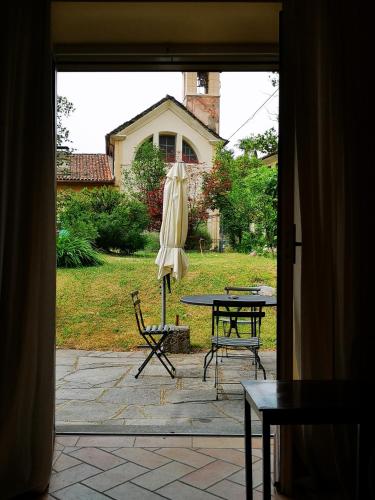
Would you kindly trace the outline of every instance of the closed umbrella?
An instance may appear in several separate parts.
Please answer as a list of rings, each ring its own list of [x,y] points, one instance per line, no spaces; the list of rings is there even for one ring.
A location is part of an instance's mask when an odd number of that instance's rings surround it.
[[[184,162],[177,162],[172,166],[167,175],[164,188],[163,201],[163,210],[162,223],[160,233],[160,248],[155,263],[159,266],[158,279],[162,279],[162,324],[165,325],[166,315],[166,282],[171,276],[178,280],[182,278],[186,274],[188,267],[188,259],[183,249],[186,239],[188,227],[187,178],[185,166]]]

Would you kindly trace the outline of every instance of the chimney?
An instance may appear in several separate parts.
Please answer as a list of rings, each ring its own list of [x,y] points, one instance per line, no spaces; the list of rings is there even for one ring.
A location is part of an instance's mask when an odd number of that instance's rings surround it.
[[[193,114],[213,131],[219,134],[220,108],[220,72],[183,72],[184,82],[184,104],[187,108]]]

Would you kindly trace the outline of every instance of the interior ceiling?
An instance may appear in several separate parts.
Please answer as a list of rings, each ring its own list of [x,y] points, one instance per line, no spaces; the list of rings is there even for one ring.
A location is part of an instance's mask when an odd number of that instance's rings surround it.
[[[96,2],[52,1],[52,37],[54,44],[150,44],[167,45],[171,44],[208,45],[278,44],[278,20],[281,2]]]

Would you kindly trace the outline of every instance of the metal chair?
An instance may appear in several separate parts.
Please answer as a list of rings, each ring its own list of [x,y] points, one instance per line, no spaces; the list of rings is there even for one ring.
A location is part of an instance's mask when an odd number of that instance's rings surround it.
[[[233,307],[233,300],[215,300],[212,309],[212,326],[211,347],[210,351],[206,354],[204,361],[204,372],[203,379],[205,382],[207,369],[215,354],[215,386],[217,391],[216,398],[218,399],[219,390],[218,367],[218,351],[222,348],[234,350],[241,349],[246,349],[249,353],[249,358],[254,360],[255,372],[255,379],[257,379],[258,368],[262,370],[264,378],[266,380],[266,372],[261,362],[258,352],[261,346],[261,321],[265,314],[261,309],[265,306],[265,302],[257,302],[256,306],[249,307],[248,303],[239,299],[236,303],[236,307]],[[223,318],[228,320],[230,324],[230,328],[237,328],[238,320],[245,321],[248,327],[246,336],[243,332],[237,337],[223,336],[219,334],[220,328],[220,322]],[[235,355],[228,355],[228,357],[235,357]],[[245,358],[242,354],[241,359]]]
[[[224,335],[230,336],[233,330],[234,330],[238,338],[240,334],[238,330],[238,325],[250,324],[250,322],[245,320],[238,320],[237,322],[231,321],[226,318],[221,318],[220,320],[223,324]],[[240,294],[246,294],[259,295],[261,288],[256,286],[242,287],[231,286],[227,286],[223,288],[228,296],[233,292],[240,292]],[[227,332],[226,328],[229,324],[229,329]]]
[[[141,302],[139,298],[139,291],[133,291],[131,294],[138,329],[140,334],[144,339],[150,348],[151,352],[139,368],[135,378],[139,376],[153,356],[156,356],[165,368],[171,377],[171,378],[175,378],[175,368],[167,357],[163,348],[163,344],[168,336],[172,335],[178,332],[180,330],[174,325],[156,325],[146,326],[144,322],[141,307]]]

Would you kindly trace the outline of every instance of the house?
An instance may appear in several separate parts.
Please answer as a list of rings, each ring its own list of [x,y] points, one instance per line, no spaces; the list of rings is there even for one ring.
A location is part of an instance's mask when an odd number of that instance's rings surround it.
[[[105,154],[77,154],[73,153],[64,156],[61,162],[58,162],[56,170],[57,191],[68,189],[78,191],[84,188],[91,189],[95,187],[106,186],[115,186],[115,179],[113,173],[112,158]]]
[[[373,381],[374,323],[372,304],[374,267],[367,238],[374,209],[373,166],[371,161],[359,163],[358,156],[373,141],[374,100],[371,91],[365,92],[363,74],[373,57],[371,6],[366,1],[288,0],[281,2],[188,2],[130,2],[45,2],[5,2],[2,6],[2,71],[0,75],[1,144],[2,160],[0,186],[0,309],[2,342],[1,359],[0,479],[3,499],[42,493],[48,486],[52,462],[54,427],[55,232],[54,109],[54,69],[94,71],[175,70],[187,71],[204,67],[213,71],[274,70],[278,67],[278,19],[281,23],[280,130],[280,168],[278,286],[278,379],[289,379]],[[359,429],[366,437],[366,448],[356,450],[357,426],[292,427],[282,428],[276,452],[279,466],[274,469],[281,489],[290,492],[297,483],[303,492],[296,498],[374,498],[374,442],[371,415],[371,390],[369,394],[369,425]],[[367,460],[363,480],[356,495],[351,483],[356,467],[356,452]]]
[[[136,116],[117,127],[106,135],[106,152],[114,166],[114,172],[115,184],[118,188],[123,189],[122,181],[123,171],[129,168],[134,159],[138,149],[144,142],[149,141],[160,148],[167,163],[182,161],[186,163],[187,174],[191,180],[190,187],[192,196],[196,195],[201,186],[202,173],[211,171],[216,145],[227,142],[219,134],[220,104],[220,72],[184,72],[183,76],[184,86],[184,105],[172,96],[168,95]],[[210,211],[207,223],[209,233],[215,245],[219,239],[219,217],[217,212]]]
[[[263,165],[271,167],[277,167],[278,165],[278,153],[276,152],[271,152],[273,153],[269,153],[259,159],[262,161]]]
[[[106,153],[113,158],[115,181],[116,185],[121,187],[121,169],[129,167],[133,160],[140,145],[147,141],[151,141],[162,150],[166,162],[184,161],[187,165],[187,170],[194,165],[199,165],[202,171],[210,170],[216,145],[221,142],[227,142],[218,134],[219,126],[219,73],[207,73],[208,85],[207,94],[198,94],[199,73],[184,73],[185,86],[184,105],[173,97],[168,95],[141,113],[117,127],[106,135]],[[210,100],[208,106],[205,102],[206,98]]]
[[[168,95],[137,115],[117,127],[106,135],[106,154],[70,154],[57,168],[57,190],[70,189],[77,190],[107,185],[123,190],[123,170],[129,169],[139,147],[146,141],[150,141],[161,149],[167,163],[182,161],[186,163],[187,172],[191,180],[191,195],[195,196],[200,189],[202,180],[202,173],[211,171],[216,145],[228,142],[219,135],[220,105],[220,72],[183,72],[184,94],[183,104],[172,96]],[[219,216],[217,211],[209,211],[207,228],[215,246],[219,240]]]

